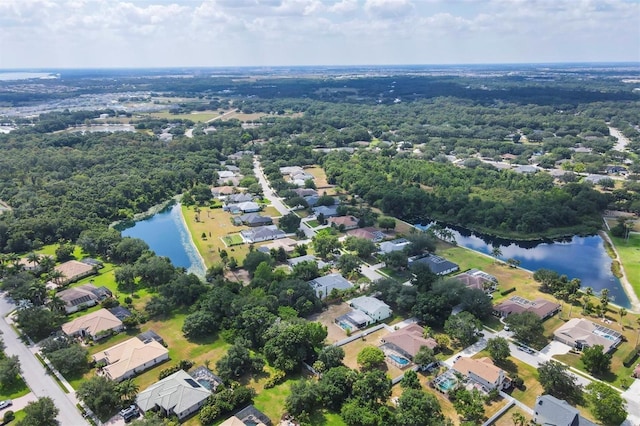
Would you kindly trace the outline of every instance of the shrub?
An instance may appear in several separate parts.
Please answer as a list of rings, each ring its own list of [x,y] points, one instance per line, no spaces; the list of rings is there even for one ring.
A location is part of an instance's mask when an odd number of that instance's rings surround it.
[[[505,290],[501,291],[500,294],[504,296],[505,295],[507,295],[515,291],[516,291],[516,287],[512,287],[512,288]]]
[[[15,414],[13,411],[9,410],[5,412],[3,418],[3,423],[6,424],[14,420],[15,418]]]
[[[114,298],[108,298],[101,302],[101,305],[102,307],[107,309],[112,308],[118,306],[120,304],[118,300]]]
[[[181,360],[177,365],[161,370],[159,374],[159,380],[161,380],[180,370],[188,371],[194,364],[192,361],[186,360]]]
[[[267,389],[275,387],[275,386],[283,381],[286,376],[285,372],[281,370],[275,370],[274,372],[265,383],[264,388]]]
[[[623,361],[623,365],[626,367],[629,367],[634,363],[640,352],[640,345],[636,346],[634,350],[627,355]]]
[[[128,296],[124,298],[124,303],[128,305],[131,305],[133,301],[134,300],[130,297]]]

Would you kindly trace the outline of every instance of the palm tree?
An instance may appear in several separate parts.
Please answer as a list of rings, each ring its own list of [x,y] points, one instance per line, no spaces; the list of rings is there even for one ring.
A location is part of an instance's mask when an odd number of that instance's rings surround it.
[[[41,275],[42,274],[47,274],[51,272],[55,266],[55,261],[53,257],[49,256],[42,256],[40,260],[39,267]]]
[[[501,249],[500,246],[494,245],[493,247],[492,245],[492,250],[491,252],[492,256],[496,259],[496,263],[502,255],[503,254]]]
[[[47,291],[45,284],[39,282],[35,282],[29,286],[28,290],[29,300],[36,306],[42,306],[45,302]]]
[[[583,310],[587,310],[586,309],[588,302],[589,304],[590,298],[593,294],[593,290],[592,287],[586,287],[584,290],[585,295],[584,302]]]
[[[627,310],[623,307],[621,308],[620,308],[619,312],[621,325],[624,330],[624,328],[623,317],[627,315]]]
[[[514,426],[525,426],[526,422],[526,418],[522,413],[518,412],[514,412],[512,415],[512,419],[514,424]]]
[[[602,308],[603,314],[603,318],[606,314],[609,301],[609,290],[606,288],[600,291],[600,300]]]
[[[39,266],[41,262],[42,256],[34,252],[30,253],[26,256],[26,261],[35,266]]]
[[[571,317],[572,310],[573,306],[579,299],[579,294],[572,294],[568,296],[568,298],[570,305],[570,310],[568,318],[570,319]]]
[[[139,390],[139,386],[134,383],[132,379],[127,379],[117,385],[117,390],[122,400],[128,403],[134,400]]]
[[[49,309],[54,312],[61,314],[65,314],[65,302],[54,292],[52,292],[47,303],[46,304]]]
[[[60,285],[65,277],[65,276],[61,271],[54,269],[48,275],[49,280],[51,281],[58,286]]]

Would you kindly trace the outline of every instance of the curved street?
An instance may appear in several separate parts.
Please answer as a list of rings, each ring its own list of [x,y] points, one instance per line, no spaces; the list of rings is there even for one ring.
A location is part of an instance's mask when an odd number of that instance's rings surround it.
[[[0,315],[2,318],[0,321],[0,331],[6,347],[5,351],[8,356],[17,355],[21,363],[22,375],[27,384],[35,397],[51,397],[59,411],[57,418],[61,426],[79,426],[88,424],[76,407],[72,394],[66,394],[54,380],[46,371],[39,361],[26,345],[20,340],[17,334],[6,321],[6,315],[16,307],[6,299],[3,293],[0,297]]]

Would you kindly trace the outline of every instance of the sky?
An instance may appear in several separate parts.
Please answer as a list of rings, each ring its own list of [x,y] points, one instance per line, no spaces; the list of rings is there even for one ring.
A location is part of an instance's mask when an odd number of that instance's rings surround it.
[[[464,64],[640,61],[640,0],[0,0],[0,69],[97,68],[268,66],[315,65]]]

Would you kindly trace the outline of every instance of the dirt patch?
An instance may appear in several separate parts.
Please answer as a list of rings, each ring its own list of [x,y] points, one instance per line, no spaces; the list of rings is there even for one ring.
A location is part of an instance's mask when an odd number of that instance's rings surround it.
[[[330,304],[327,309],[320,313],[312,315],[308,319],[311,321],[316,321],[321,323],[327,327],[327,336],[326,341],[328,344],[332,344],[347,337],[346,332],[336,324],[334,323],[334,319],[349,312],[352,308],[345,303],[338,304]]]
[[[344,364],[350,368],[354,369],[358,369],[357,358],[358,353],[365,347],[370,346],[374,346],[376,347],[380,345],[380,339],[388,335],[390,333],[384,328],[362,338],[353,341],[343,346],[342,347],[345,352]],[[398,375],[397,372],[393,372],[397,374],[388,373],[390,377],[394,377]]]

